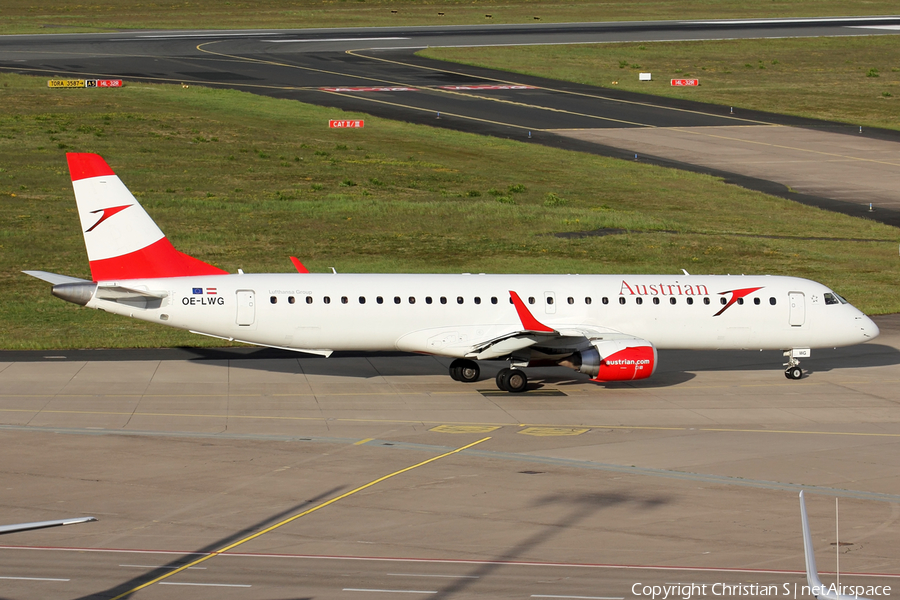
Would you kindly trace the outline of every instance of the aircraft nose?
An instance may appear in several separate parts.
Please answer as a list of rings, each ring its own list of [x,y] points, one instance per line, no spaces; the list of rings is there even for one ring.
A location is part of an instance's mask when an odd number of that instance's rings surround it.
[[[863,316],[857,317],[863,338],[867,341],[876,338],[880,333],[879,327],[869,317],[862,315]]]

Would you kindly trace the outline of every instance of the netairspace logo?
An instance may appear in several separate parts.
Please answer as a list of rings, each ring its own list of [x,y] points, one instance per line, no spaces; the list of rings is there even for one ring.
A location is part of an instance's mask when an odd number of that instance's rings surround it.
[[[827,593],[835,595],[839,593],[851,597],[881,597],[890,596],[891,586],[840,586],[840,591],[836,584],[811,587],[795,583],[771,584],[745,583],[731,584],[722,583],[706,584],[680,584],[648,585],[638,582],[631,587],[632,595],[650,598],[652,600],[689,600],[693,598],[706,596],[725,597],[765,596],[798,598],[823,595]]]

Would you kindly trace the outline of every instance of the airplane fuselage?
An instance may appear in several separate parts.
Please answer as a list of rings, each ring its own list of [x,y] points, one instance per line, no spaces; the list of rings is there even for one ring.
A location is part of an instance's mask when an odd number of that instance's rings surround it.
[[[877,328],[868,317],[820,283],[799,278],[774,276],[546,275],[291,274],[244,274],[163,278],[114,282],[132,288],[165,293],[158,306],[93,298],[86,306],[213,336],[257,344],[296,349],[360,350],[373,351],[397,350],[463,357],[473,343],[522,329],[509,295],[514,289],[539,321],[564,333],[568,327],[590,327],[600,333],[622,332],[647,340],[659,349],[781,349],[834,347],[861,343],[877,336]]]

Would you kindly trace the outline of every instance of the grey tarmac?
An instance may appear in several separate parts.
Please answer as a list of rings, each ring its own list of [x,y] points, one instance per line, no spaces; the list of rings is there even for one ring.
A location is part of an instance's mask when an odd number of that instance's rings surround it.
[[[783,597],[804,581],[797,492],[806,488],[820,570],[830,583],[834,566],[834,496],[840,498],[842,583],[900,586],[900,470],[900,419],[896,391],[900,376],[900,316],[877,317],[883,335],[870,345],[814,352],[802,381],[785,380],[777,352],[661,352],[661,369],[651,381],[597,385],[561,369],[532,369],[534,389],[522,395],[493,394],[490,365],[479,383],[451,382],[444,359],[411,355],[268,356],[222,349],[212,358],[121,351],[116,361],[3,354],[0,363],[0,435],[3,450],[1,511],[3,523],[94,515],[100,522],[5,536],[0,551],[0,598],[350,598],[422,596],[444,598],[636,598],[632,585],[772,583]]]

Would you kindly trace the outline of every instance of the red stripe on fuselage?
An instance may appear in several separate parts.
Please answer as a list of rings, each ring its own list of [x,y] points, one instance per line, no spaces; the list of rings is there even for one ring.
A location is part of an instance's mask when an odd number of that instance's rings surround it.
[[[113,176],[116,175],[102,157],[96,154],[88,153],[68,153],[66,155],[72,181],[103,176]]]
[[[180,252],[174,248],[166,237],[140,250],[120,256],[90,262],[93,281],[108,281],[113,280],[155,278],[227,274],[227,272]]]

